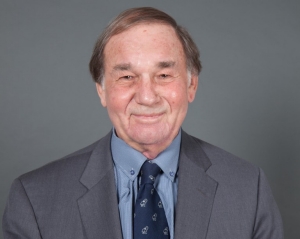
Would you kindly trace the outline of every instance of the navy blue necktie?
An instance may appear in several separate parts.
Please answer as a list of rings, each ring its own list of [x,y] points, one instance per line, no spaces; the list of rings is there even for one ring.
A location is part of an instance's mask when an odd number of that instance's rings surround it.
[[[134,239],[169,239],[169,229],[165,213],[162,202],[157,192],[154,187],[154,183],[155,179],[161,170],[158,165],[150,161],[146,161],[143,165],[141,169],[141,183],[139,191],[137,197],[135,205],[134,224]]]

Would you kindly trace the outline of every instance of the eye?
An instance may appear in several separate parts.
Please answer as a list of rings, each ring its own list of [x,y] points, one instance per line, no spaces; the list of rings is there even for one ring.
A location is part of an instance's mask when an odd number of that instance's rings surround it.
[[[166,74],[160,74],[159,77],[163,79],[168,78],[170,76]]]
[[[129,75],[125,75],[125,76],[120,77],[120,79],[129,80],[133,79],[134,77]]]

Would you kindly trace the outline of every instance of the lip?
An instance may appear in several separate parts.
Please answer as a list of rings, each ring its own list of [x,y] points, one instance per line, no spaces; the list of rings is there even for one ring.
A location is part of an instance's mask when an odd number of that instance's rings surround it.
[[[155,113],[151,114],[132,114],[132,116],[136,119],[140,121],[149,122],[153,122],[157,121],[162,117],[163,113]]]

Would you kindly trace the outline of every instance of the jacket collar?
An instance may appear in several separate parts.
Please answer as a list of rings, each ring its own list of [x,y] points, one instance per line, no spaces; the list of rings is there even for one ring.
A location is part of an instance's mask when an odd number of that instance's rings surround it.
[[[202,148],[202,141],[191,136],[182,131],[181,149],[180,153],[178,177],[178,192],[175,219],[175,239],[206,238],[211,212],[218,183],[205,173],[212,164]],[[80,181],[88,190],[82,197],[78,199],[78,204],[85,234],[89,239],[95,238],[99,238],[100,235],[106,238],[122,238],[115,181],[114,169],[110,146],[111,132],[100,140],[94,149],[91,155],[88,163],[81,177]]]
[[[187,239],[192,238],[206,238],[211,212],[218,183],[205,173],[211,165],[211,162],[205,153],[202,148],[202,141],[191,136],[190,136],[183,131],[178,175],[178,192],[175,219],[175,238],[179,239],[183,238]]]
[[[103,237],[104,238],[122,238],[117,199],[117,195],[115,181],[114,170],[110,147],[111,132],[100,140],[92,152],[87,165],[81,177],[80,182],[89,190],[82,197],[78,199],[78,205],[81,217],[85,235],[90,239]]]

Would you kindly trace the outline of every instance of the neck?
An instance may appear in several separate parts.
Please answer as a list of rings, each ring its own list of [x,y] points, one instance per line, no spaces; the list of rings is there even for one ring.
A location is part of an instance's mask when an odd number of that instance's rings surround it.
[[[146,158],[147,156],[147,159],[151,160],[156,158],[161,152],[167,148],[168,147],[161,148],[163,149],[159,149],[156,147],[147,147],[149,148],[142,150],[144,151],[140,151]]]
[[[172,135],[171,137],[165,138],[161,141],[158,141],[154,143],[148,143],[150,144],[144,143],[140,143],[133,140],[127,137],[128,138],[123,138],[119,136],[115,130],[116,135],[125,142],[131,147],[136,150],[143,154],[146,158],[150,160],[154,159],[163,151],[171,145],[173,141],[176,137],[178,134],[178,130],[177,133]]]
[[[150,160],[154,159],[162,152],[171,145],[176,136],[175,134],[175,137],[173,137],[170,139],[160,142],[153,144],[139,144],[135,142],[127,142],[128,145],[136,150],[140,152],[147,158]]]

